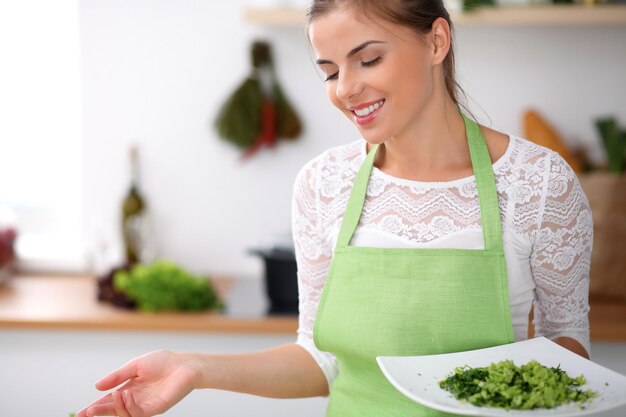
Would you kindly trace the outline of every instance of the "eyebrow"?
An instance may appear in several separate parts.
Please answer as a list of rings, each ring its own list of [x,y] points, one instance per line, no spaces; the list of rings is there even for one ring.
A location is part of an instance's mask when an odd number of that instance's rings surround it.
[[[350,58],[371,44],[378,44],[385,43],[385,42],[374,40],[371,40],[364,42],[351,50],[345,57]],[[319,59],[315,62],[319,65],[326,64],[334,64],[332,61],[323,59]]]

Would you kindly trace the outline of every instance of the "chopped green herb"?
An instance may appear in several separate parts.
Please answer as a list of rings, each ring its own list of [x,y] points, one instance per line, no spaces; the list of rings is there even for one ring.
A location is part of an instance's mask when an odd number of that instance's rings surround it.
[[[586,380],[583,375],[572,378],[558,366],[550,368],[544,366],[533,360],[518,368],[511,360],[506,360],[481,368],[472,368],[467,366],[454,368],[454,373],[439,383],[441,388],[451,392],[457,399],[469,402],[474,405],[511,409],[519,409],[524,410],[540,408],[554,408],[566,403],[573,402],[579,406],[597,396],[596,392],[589,390],[582,391],[579,387],[585,384]]]

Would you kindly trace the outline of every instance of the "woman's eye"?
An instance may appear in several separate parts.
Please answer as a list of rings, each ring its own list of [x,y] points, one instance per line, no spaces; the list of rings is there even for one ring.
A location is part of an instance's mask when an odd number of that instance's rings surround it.
[[[360,64],[364,67],[369,67],[373,66],[377,64],[381,61],[382,57],[383,56],[381,56],[369,61],[363,62]]]
[[[325,82],[332,80],[337,78],[338,74],[338,72],[331,74],[326,77],[324,81]]]
[[[374,66],[379,63],[382,59],[382,55],[372,60],[364,62],[361,62],[361,66],[366,67],[370,67]],[[333,80],[337,78],[339,73],[337,72],[326,76],[326,77],[323,82],[327,82]]]

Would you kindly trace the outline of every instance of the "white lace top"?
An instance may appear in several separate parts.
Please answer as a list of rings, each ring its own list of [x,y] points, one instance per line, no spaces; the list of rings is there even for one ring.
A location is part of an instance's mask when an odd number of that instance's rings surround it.
[[[589,352],[588,293],[589,268],[593,236],[591,210],[575,174],[557,153],[511,134],[509,144],[504,155],[493,164],[498,193],[508,274],[511,314],[516,341],[527,339],[528,316],[533,302],[535,334],[552,339],[562,336],[574,338]],[[360,222],[351,242],[352,246],[482,249],[483,241],[477,192],[473,176],[447,182],[421,182],[393,177],[374,167],[372,172]],[[309,162],[301,169],[295,181],[292,210],[292,230],[296,253],[299,290],[299,325],[297,343],[309,351],[324,373],[330,385],[339,371],[333,354],[317,351],[312,338],[313,326],[342,219],[355,176],[366,156],[366,142],[361,139],[345,145],[331,148]]]

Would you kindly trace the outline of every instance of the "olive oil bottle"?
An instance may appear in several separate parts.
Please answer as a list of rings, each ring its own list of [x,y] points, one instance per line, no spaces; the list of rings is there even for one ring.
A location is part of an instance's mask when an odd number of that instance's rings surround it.
[[[141,262],[142,258],[142,253],[145,243],[146,211],[146,207],[144,199],[139,189],[138,166],[138,147],[132,146],[129,153],[130,165],[130,174],[131,178],[130,187],[123,201],[122,208],[122,232],[125,251],[126,262],[128,266]]]

